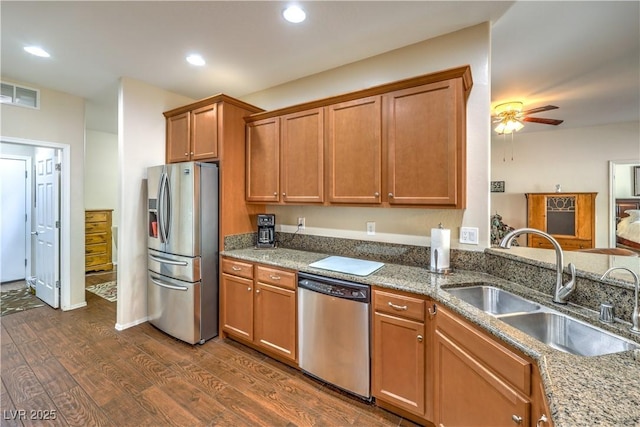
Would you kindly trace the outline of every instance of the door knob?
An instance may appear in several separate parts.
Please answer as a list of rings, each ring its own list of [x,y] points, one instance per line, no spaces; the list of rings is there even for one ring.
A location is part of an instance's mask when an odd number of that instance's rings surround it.
[[[40,234],[36,231],[32,231],[31,234],[31,235],[35,235],[36,236]]]

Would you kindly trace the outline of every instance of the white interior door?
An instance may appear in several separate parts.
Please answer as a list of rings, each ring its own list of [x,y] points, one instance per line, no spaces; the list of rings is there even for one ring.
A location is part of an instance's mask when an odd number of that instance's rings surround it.
[[[56,157],[57,150],[48,148],[36,148],[35,152],[36,212],[36,229],[33,233],[36,241],[35,261],[36,289],[36,296],[46,303],[55,308],[59,308],[59,211],[59,189],[60,183]]]
[[[26,279],[27,244],[26,237],[28,233],[26,228],[31,226],[27,223],[27,210],[29,203],[27,199],[27,163],[25,159],[6,158],[2,157],[0,161],[0,179],[1,203],[0,216],[1,230],[0,234],[1,248],[0,282],[7,282]]]

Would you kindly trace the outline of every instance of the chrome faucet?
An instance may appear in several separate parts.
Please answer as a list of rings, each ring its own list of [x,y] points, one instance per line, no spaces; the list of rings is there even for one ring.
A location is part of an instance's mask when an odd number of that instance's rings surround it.
[[[563,252],[558,242],[550,235],[540,230],[529,228],[520,228],[512,231],[505,235],[499,245],[502,248],[509,249],[514,238],[522,234],[535,234],[543,237],[550,241],[555,249],[556,255],[556,282],[554,292],[553,302],[560,304],[567,304],[567,299],[576,290],[575,279],[575,266],[570,262],[568,266],[571,274],[571,279],[565,284],[563,284]]]
[[[639,295],[640,281],[638,276],[635,272],[628,268],[619,266],[620,267],[611,267],[602,275],[601,280],[604,280],[609,273],[615,270],[619,269],[627,271],[632,275],[634,279],[635,293],[635,305],[634,310],[632,316],[632,325],[631,332],[638,334],[640,334],[640,317],[639,302],[638,297]]]

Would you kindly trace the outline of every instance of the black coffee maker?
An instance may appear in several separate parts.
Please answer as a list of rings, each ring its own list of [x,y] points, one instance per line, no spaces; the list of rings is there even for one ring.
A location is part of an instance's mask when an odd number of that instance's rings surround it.
[[[257,247],[260,248],[275,248],[275,214],[259,214],[257,217],[258,228]]]

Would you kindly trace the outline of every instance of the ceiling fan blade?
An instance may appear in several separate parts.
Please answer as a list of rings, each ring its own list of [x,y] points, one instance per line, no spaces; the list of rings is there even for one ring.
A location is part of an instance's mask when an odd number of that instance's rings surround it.
[[[559,107],[552,105],[548,105],[546,106],[540,107],[524,111],[520,114],[524,115],[533,114],[545,111],[553,110],[554,109],[558,109]]]
[[[532,117],[524,117],[520,120],[527,122],[542,123],[540,124],[557,125],[563,123],[563,120],[553,119],[542,118]]]

